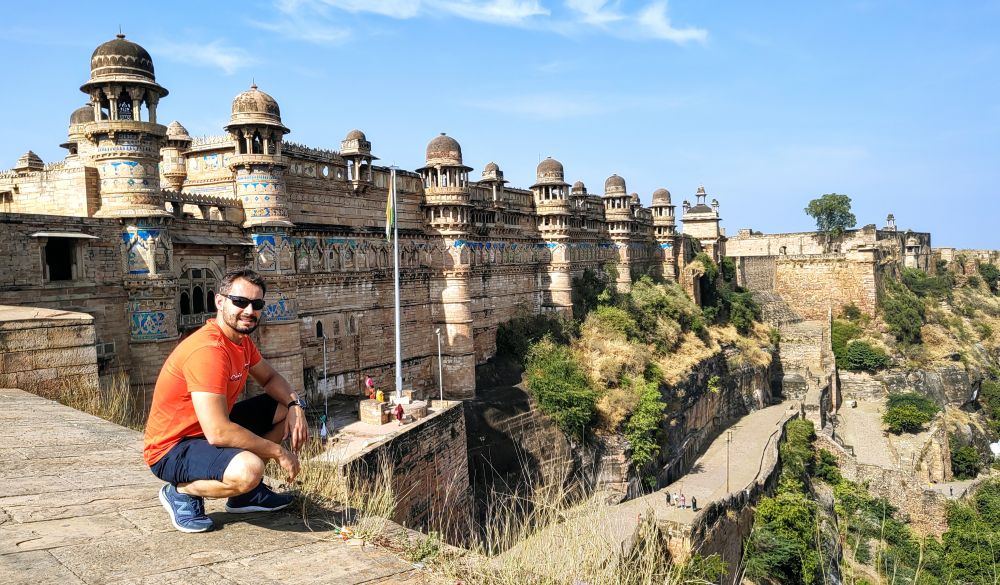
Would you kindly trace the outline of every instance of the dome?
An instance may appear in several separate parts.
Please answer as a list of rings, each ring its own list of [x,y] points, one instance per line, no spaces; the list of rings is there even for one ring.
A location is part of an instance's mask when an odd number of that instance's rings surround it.
[[[280,109],[276,100],[268,94],[258,89],[253,83],[250,88],[235,97],[232,104],[232,113],[229,125],[227,127],[244,124],[254,124],[280,127],[285,134],[289,131],[281,122]]]
[[[168,125],[166,135],[169,140],[184,141],[193,141],[187,130],[177,121],[173,121]]]
[[[652,197],[652,201],[653,205],[661,204],[664,205],[671,205],[671,196],[670,192],[666,189],[662,188],[658,188],[653,192]]]
[[[363,132],[358,129],[354,129],[349,132],[345,138],[345,140],[352,140],[367,141],[366,136]]]
[[[536,182],[532,187],[545,185],[564,186],[569,186],[564,180],[564,167],[559,161],[548,157],[538,164],[536,171]]]
[[[155,81],[154,66],[149,53],[141,46],[125,39],[125,34],[118,34],[115,39],[104,43],[97,47],[91,56],[91,75],[92,79],[114,76],[135,76],[147,78],[151,81]]]
[[[640,198],[638,194],[639,193],[634,193],[630,194],[630,201],[634,204],[641,204]]]
[[[572,193],[581,194],[586,194],[587,192],[585,185],[582,181],[576,181],[573,185],[571,189]]]
[[[91,77],[80,89],[86,93],[91,93],[92,89],[103,88],[110,83],[142,85],[153,89],[162,97],[167,95],[168,91],[156,83],[153,62],[148,52],[141,46],[125,39],[125,34],[118,34],[116,38],[102,44],[95,49],[91,58]]]
[[[626,192],[626,184],[624,179],[616,174],[614,174],[605,181],[605,194],[608,195],[617,194],[624,195]]]
[[[426,164],[429,166],[437,164],[447,166],[463,166],[461,147],[457,141],[444,133],[442,133],[430,141],[426,149]]]
[[[499,171],[499,169],[498,165],[494,162],[490,162],[484,167],[484,172],[494,172]]]
[[[70,125],[84,124],[95,121],[94,111],[94,107],[88,104],[77,109],[70,115]]]

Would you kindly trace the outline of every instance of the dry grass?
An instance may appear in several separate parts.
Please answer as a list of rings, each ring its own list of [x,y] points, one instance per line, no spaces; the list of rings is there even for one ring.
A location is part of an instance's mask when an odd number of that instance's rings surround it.
[[[321,460],[322,447],[316,442],[311,442],[300,454],[300,473],[294,484],[287,487],[297,493],[300,513],[306,527],[315,530],[327,530],[331,527],[348,535],[368,541],[374,540],[384,535],[396,508],[397,497],[393,485],[393,468],[391,462],[383,457],[379,459],[374,470],[365,470],[359,473],[343,461],[329,461]],[[265,473],[272,477],[285,477],[284,471],[273,461],[269,461]]]
[[[609,331],[586,324],[582,329],[580,337],[574,342],[574,350],[588,378],[595,388],[605,388],[617,385],[623,377],[636,377],[641,375],[652,358],[652,350],[645,346],[628,340],[624,334]]]
[[[66,382],[59,385],[55,399],[66,406],[97,416],[133,430],[143,430],[147,414],[145,403],[142,397],[132,390],[128,374],[125,370],[119,370],[113,374],[101,378],[98,388],[73,382]]]
[[[698,364],[721,351],[719,344],[710,336],[707,343],[691,332],[686,332],[681,337],[680,342],[673,352],[657,358],[656,362],[663,374],[664,382],[669,385],[676,385],[689,375]],[[710,328],[711,331],[716,328]]]

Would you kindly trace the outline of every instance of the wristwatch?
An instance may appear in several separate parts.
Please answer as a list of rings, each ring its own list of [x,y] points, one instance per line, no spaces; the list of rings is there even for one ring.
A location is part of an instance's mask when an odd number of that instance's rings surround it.
[[[300,399],[293,399],[286,404],[286,408],[290,409],[294,406],[297,406],[303,409],[303,412],[306,408],[306,404],[304,400]]]

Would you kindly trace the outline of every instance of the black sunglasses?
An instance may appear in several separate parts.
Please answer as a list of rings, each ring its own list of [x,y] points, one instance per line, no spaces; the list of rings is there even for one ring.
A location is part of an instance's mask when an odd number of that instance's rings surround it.
[[[237,308],[244,309],[251,304],[254,311],[259,311],[263,309],[265,305],[265,301],[263,298],[253,299],[235,295],[221,294],[230,300]]]

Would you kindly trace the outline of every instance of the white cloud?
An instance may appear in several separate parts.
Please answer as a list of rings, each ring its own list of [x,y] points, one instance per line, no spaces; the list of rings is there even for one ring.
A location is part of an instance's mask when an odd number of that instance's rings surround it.
[[[637,16],[637,23],[645,32],[654,38],[671,41],[681,45],[691,41],[706,42],[708,34],[706,30],[692,27],[678,29],[673,26],[667,14],[667,3],[665,0],[651,3],[641,10]]]
[[[549,12],[536,0],[491,0],[487,2],[478,2],[467,0],[446,0],[438,2],[427,2],[445,11],[459,17],[474,20],[487,22],[513,24],[520,24],[538,16],[548,16]]]
[[[282,5],[294,9],[301,5],[315,5],[319,4],[353,13],[366,12],[399,19],[408,19],[417,16],[420,12],[422,4],[421,0],[282,0]]]
[[[619,1],[608,2],[607,0],[566,0],[565,4],[567,8],[578,15],[577,20],[583,23],[599,26],[604,26],[611,23],[620,21],[626,18],[619,10]]]
[[[151,53],[161,55],[169,60],[182,62],[192,65],[200,65],[217,68],[230,75],[257,62],[247,51],[239,47],[229,45],[225,40],[217,39],[210,42],[195,42],[161,41],[152,43],[149,48]]]

